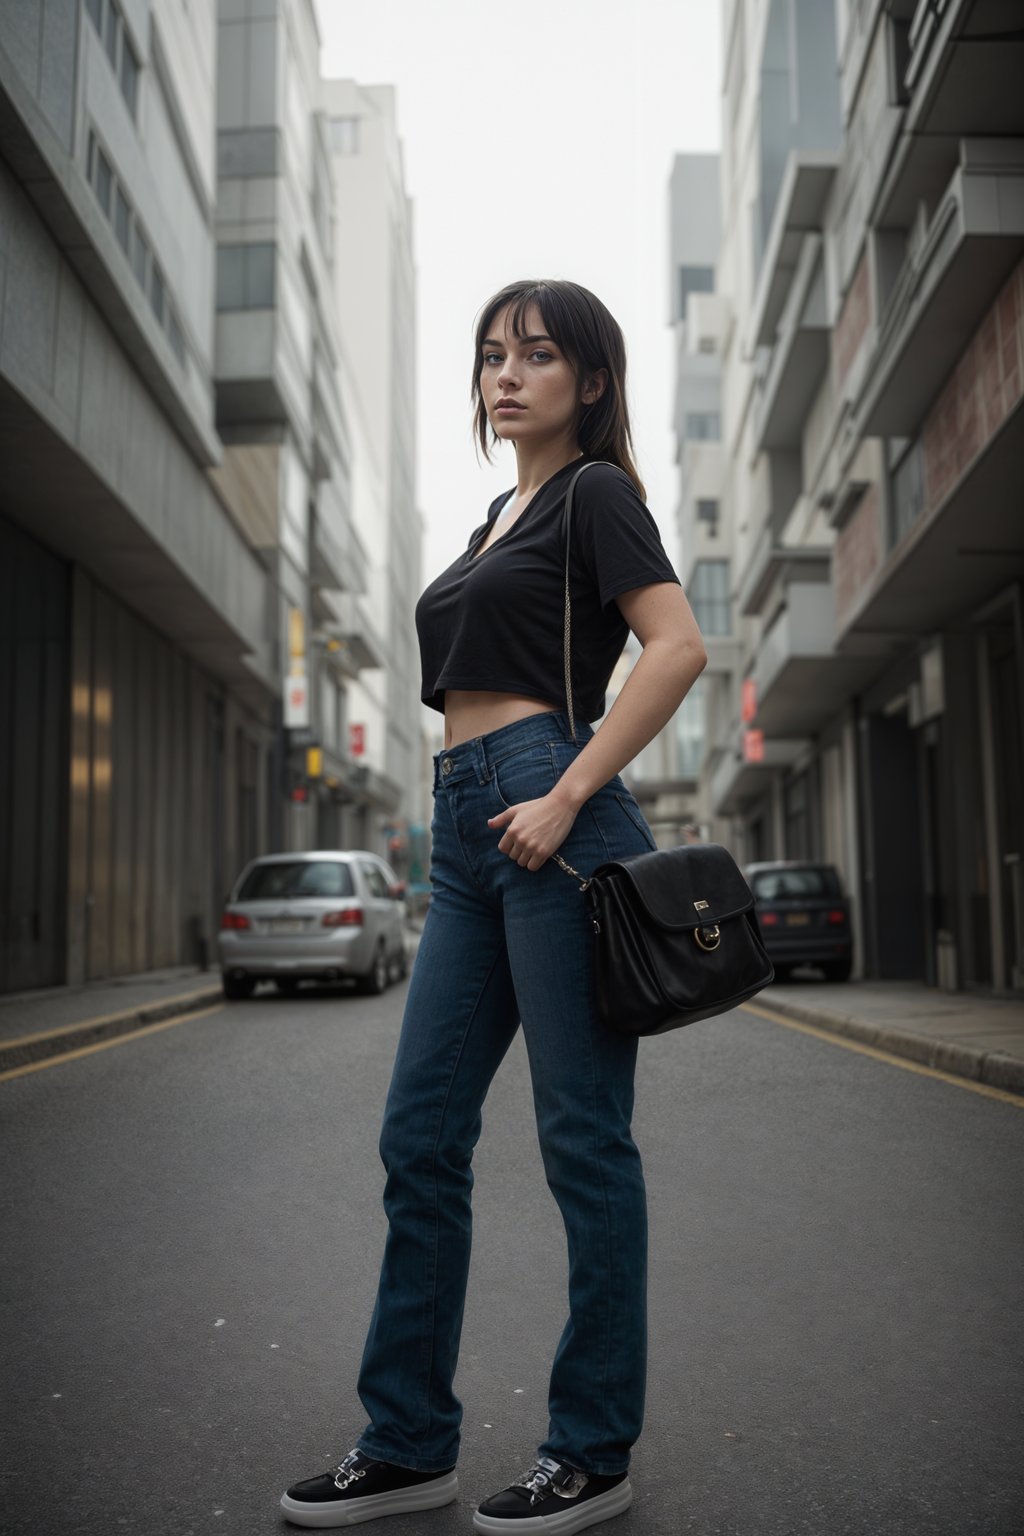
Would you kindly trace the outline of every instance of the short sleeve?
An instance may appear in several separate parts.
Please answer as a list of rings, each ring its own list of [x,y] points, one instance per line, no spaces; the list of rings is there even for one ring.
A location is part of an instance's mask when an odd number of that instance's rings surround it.
[[[624,592],[652,583],[681,583],[665,551],[657,524],[627,474],[613,465],[599,465],[581,475],[574,493],[572,536],[581,559],[598,592],[603,608]]]

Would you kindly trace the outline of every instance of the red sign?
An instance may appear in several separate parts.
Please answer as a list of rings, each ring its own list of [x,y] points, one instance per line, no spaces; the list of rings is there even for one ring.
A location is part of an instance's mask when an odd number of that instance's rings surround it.
[[[361,757],[365,752],[365,723],[349,724],[349,749],[352,756]]]
[[[764,730],[749,729],[743,732],[743,753],[744,761],[752,763],[760,763],[764,761]]]
[[[756,717],[757,709],[756,686],[754,678],[747,678],[742,681],[741,688],[741,720],[745,723],[752,721]]]

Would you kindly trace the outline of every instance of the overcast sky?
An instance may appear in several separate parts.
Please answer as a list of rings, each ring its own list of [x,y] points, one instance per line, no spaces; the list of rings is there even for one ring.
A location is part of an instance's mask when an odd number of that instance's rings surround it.
[[[677,558],[674,521],[676,478],[671,431],[673,372],[668,310],[668,181],[675,153],[719,148],[720,6],[717,0],[507,0],[318,0],[324,75],[395,85],[407,183],[414,205],[417,306],[418,500],[426,522],[423,585],[454,559],[498,492],[516,482],[513,451],[502,447],[493,467],[478,464],[471,435],[469,395],[475,314],[494,291],[521,277],[561,277],[580,282],[602,298],[624,329],[628,349],[634,435],[640,472],[671,557]]]

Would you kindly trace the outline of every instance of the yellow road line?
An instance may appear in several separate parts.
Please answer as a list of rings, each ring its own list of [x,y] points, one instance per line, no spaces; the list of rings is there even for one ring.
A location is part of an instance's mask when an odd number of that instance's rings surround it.
[[[1024,1097],[1004,1090],[926,1065],[836,1033],[800,1022],[753,1004],[742,1004],[742,1009],[784,1026],[815,1037],[833,1045],[857,1052],[910,1072],[942,1081],[956,1087],[1020,1108],[1024,1108]]]
[[[161,1021],[121,1035],[1,1073],[0,1082],[6,1081],[49,1068],[156,1033],[165,1029],[204,1018],[222,1011],[224,1004],[220,1004],[204,1010],[188,1012],[167,1020]]]
[[[185,1005],[192,999],[208,992],[210,988],[196,989],[196,991],[148,1004],[137,1005],[114,1013],[87,1019],[54,1029],[9,1040],[0,1040],[0,1051],[31,1044],[114,1022],[136,1015],[149,1007]]]

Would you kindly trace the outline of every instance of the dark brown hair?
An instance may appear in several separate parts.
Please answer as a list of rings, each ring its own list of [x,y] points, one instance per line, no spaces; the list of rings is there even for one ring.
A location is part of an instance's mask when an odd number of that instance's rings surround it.
[[[483,345],[497,313],[511,304],[511,331],[519,340],[527,336],[526,317],[530,305],[537,304],[546,332],[566,356],[581,385],[604,368],[608,376],[604,391],[592,405],[580,407],[576,438],[586,458],[605,460],[619,466],[633,481],[642,499],[647,499],[634,462],[625,386],[627,353],[621,328],[602,302],[589,290],[567,280],[525,280],[509,284],[487,302],[480,315],[476,333],[476,350],[471,393],[475,406],[475,431],[486,460],[491,461],[491,448],[498,439],[489,423],[480,386],[483,364]]]

